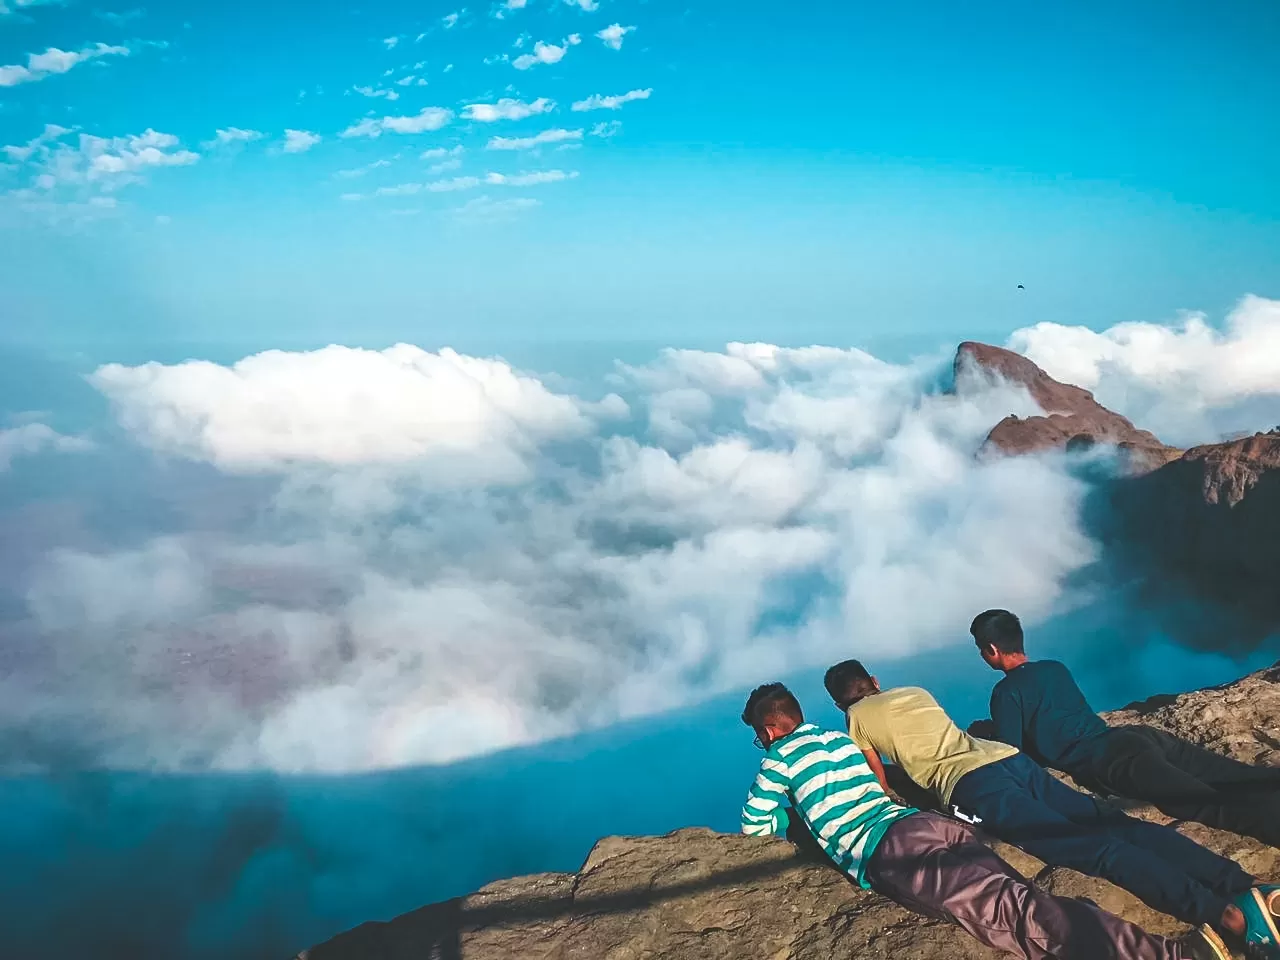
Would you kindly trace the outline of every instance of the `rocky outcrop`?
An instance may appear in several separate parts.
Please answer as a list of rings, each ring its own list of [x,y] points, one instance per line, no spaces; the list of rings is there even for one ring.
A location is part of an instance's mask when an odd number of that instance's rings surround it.
[[[1087,517],[1093,534],[1109,547],[1108,555],[1122,580],[1134,582],[1166,621],[1167,629],[1195,643],[1216,648],[1247,647],[1280,628],[1280,591],[1274,583],[1280,567],[1280,430],[1179,451],[1099,404],[1088,390],[1056,381],[1026,357],[998,347],[966,341],[957,350],[954,372],[958,390],[976,376],[986,382],[998,380],[1023,385],[1045,415],[1022,418],[1010,414],[988,433],[979,455],[1014,455],[1108,444],[1119,452],[1120,476],[1101,483],[1091,501]]]
[[[859,890],[810,849],[778,840],[763,840],[688,828],[664,837],[612,838],[599,841],[577,874],[546,874],[501,881],[465,898],[426,907],[385,923],[368,923],[301,954],[298,960],[507,960],[513,956],[533,960],[755,960],[828,960],[833,956],[870,960],[975,960],[997,957],[956,928],[915,915],[873,893]],[[1230,685],[1176,697],[1155,698],[1107,716],[1110,723],[1152,723],[1247,761],[1277,762],[1280,735],[1280,669],[1280,664]],[[1061,895],[1086,897],[1156,933],[1177,934],[1184,928],[1107,883],[1060,868],[1049,868],[1021,851],[995,844],[1002,856],[1039,885]],[[1264,878],[1280,879],[1280,850],[1194,824],[1177,828]],[[1142,816],[1164,820],[1156,811],[1139,810]]]
[[[1108,508],[1103,519],[1102,535],[1134,570],[1158,571],[1165,594],[1190,589],[1198,597],[1213,601],[1233,612],[1234,617],[1252,620],[1252,628],[1236,623],[1229,629],[1265,635],[1280,625],[1280,589],[1276,588],[1280,567],[1280,432],[1274,431],[1233,441],[1194,448],[1153,472],[1114,484],[1105,492]]]
[[[1280,766],[1280,664],[1229,684],[1204,689],[1177,696],[1159,695],[1104,715],[1110,725],[1144,724],[1161,729],[1199,745],[1253,764]]]
[[[1050,449],[1073,449],[1100,444],[1112,445],[1119,450],[1126,472],[1141,473],[1153,469],[1178,456],[1179,451],[1162,443],[1150,432],[1139,429],[1127,419],[1099,404],[1088,390],[1056,381],[1029,359],[1006,349],[974,342],[965,342],[959,346],[954,363],[954,377],[959,388],[976,376],[988,381],[999,380],[1024,386],[1045,415],[1022,418],[1012,414],[998,423],[987,436],[982,453],[1013,455],[1032,453]]]

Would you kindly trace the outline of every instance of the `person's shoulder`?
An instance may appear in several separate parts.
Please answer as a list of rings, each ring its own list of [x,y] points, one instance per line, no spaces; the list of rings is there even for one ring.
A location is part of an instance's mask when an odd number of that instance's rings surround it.
[[[917,696],[932,696],[925,688],[914,685],[907,685],[894,687],[881,691],[881,695],[887,695],[893,697],[907,698]]]
[[[1065,663],[1054,659],[1047,659],[1030,662],[1028,666],[1036,668],[1035,673],[1043,675],[1055,675],[1061,677],[1071,678],[1072,676],[1070,669]]]

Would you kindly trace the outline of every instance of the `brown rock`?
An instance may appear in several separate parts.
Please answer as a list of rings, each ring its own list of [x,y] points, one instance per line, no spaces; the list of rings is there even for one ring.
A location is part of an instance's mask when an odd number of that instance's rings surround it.
[[[828,960],[832,957],[856,957],[862,960],[992,960],[997,956],[951,925],[920,917],[873,893],[857,888],[825,861],[784,841],[718,834],[699,827],[664,836],[601,839],[577,874],[544,874],[493,883],[472,896],[426,907],[385,923],[368,923],[298,955],[300,960],[611,960]],[[1110,723],[1150,723],[1245,760],[1275,763],[1280,742],[1280,669],[1279,665],[1229,685],[1135,704],[1107,716]],[[1049,868],[1021,851],[996,843],[995,849],[1026,876],[1058,895],[1086,897],[1156,933],[1178,935],[1186,928],[1104,881],[1061,868]],[[1249,871],[1266,879],[1280,879],[1280,850],[1192,823],[1177,827],[1206,846],[1237,860]]]
[[[1248,614],[1254,625],[1218,626],[1218,646],[1231,642],[1233,633],[1267,635],[1280,623],[1280,590],[1275,589],[1280,563],[1280,432],[1273,432],[1222,443],[1197,447],[1149,474],[1116,484],[1110,495],[1110,528],[1105,535],[1142,568],[1153,572],[1175,591],[1189,585],[1197,594]]]
[[[1067,449],[1102,443],[1116,446],[1122,453],[1127,470],[1136,473],[1145,472],[1177,456],[1179,451],[1163,444],[1153,434],[1135,427],[1129,420],[1099,404],[1088,390],[1056,381],[1029,359],[1009,350],[975,342],[966,342],[959,345],[954,364],[955,379],[959,389],[976,376],[988,381],[1000,380],[1024,386],[1045,415],[1025,418],[1010,415],[995,426],[988,435],[982,453],[1011,455],[1026,454],[1049,449]]]

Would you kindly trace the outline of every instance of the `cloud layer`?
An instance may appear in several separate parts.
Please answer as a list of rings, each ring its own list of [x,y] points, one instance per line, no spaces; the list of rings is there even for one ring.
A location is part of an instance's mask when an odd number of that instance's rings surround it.
[[[1063,578],[1090,560],[1094,549],[1074,523],[1079,484],[1040,460],[977,465],[971,454],[991,422],[1027,401],[1004,391],[959,399],[936,390],[937,364],[891,366],[857,351],[734,344],[721,353],[671,350],[646,367],[623,367],[591,399],[566,393],[501,361],[401,346],[379,352],[333,346],[310,354],[270,351],[227,367],[205,362],[102,367],[93,377],[127,436],[165,459],[209,464],[228,491],[256,489],[249,521],[204,533],[173,527],[107,552],[62,549],[49,554],[29,580],[27,631],[59,655],[42,722],[111,765],[346,770],[446,760],[670,708],[844,651],[854,642],[869,655],[894,656],[948,642],[980,596],[1041,615],[1058,601]],[[27,682],[0,699],[15,729],[35,709]]]
[[[0,682],[4,726],[28,738],[14,762],[55,764],[68,755],[120,766],[344,771],[443,761],[651,714],[855,652],[880,661],[957,642],[977,608],[1013,607],[1032,622],[1079,602],[1076,585],[1100,555],[1079,520],[1085,488],[1060,455],[979,463],[973,455],[991,425],[1010,412],[1034,412],[1026,394],[1003,386],[947,393],[945,356],[895,366],[853,349],[732,344],[722,351],[672,350],[573,391],[498,360],[401,345],[380,352],[337,346],[311,352],[268,351],[227,366],[206,362],[100,367],[90,381],[111,403],[119,438],[155,470],[204,470],[197,502],[222,520],[195,525],[173,510],[114,545],[68,546],[45,552],[21,577],[23,616],[8,626],[20,664]],[[1219,334],[1197,317],[1172,327],[1119,327],[1100,334],[1044,326],[1021,331],[1012,339],[1058,376],[1083,382],[1136,421],[1193,442],[1225,416],[1274,410],[1276,378],[1268,372],[1280,303],[1247,298]],[[14,477],[65,442],[43,427],[3,436]],[[481,197],[456,211],[462,220],[514,216],[534,201]],[[83,457],[109,456],[103,443]]]

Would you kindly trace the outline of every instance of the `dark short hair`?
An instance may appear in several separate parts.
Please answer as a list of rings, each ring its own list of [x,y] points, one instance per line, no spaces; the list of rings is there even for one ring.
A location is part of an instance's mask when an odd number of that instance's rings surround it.
[[[803,723],[803,713],[798,700],[784,684],[776,682],[762,685],[753,690],[747,701],[742,714],[742,721],[747,725],[757,729],[768,723],[784,718],[791,720],[798,724]]]
[[[979,614],[972,622],[970,631],[977,643],[982,646],[990,645],[1002,653],[1024,653],[1024,636],[1021,624],[1017,616],[1009,611],[1001,609],[991,609]]]
[[[860,661],[851,659],[835,664],[828,669],[824,677],[824,685],[834,701],[841,706],[845,706],[856,689],[870,683],[871,675]]]

